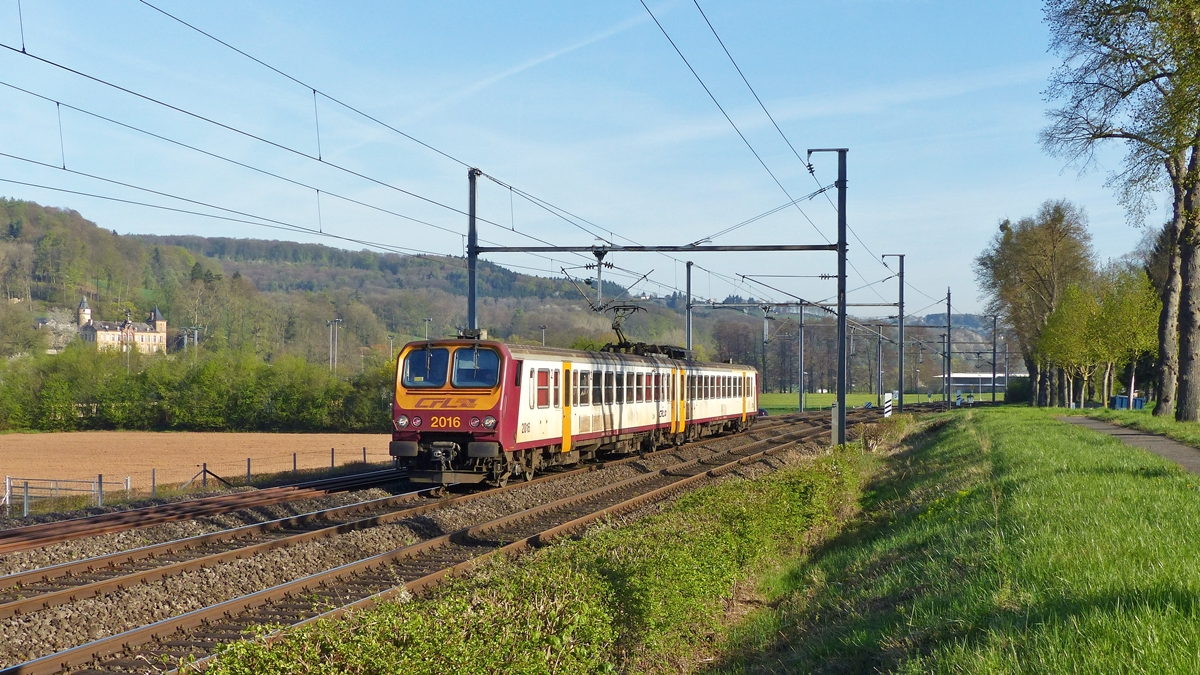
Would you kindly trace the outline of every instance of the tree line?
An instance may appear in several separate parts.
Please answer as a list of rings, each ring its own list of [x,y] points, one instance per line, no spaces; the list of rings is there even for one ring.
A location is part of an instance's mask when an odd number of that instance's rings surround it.
[[[1049,111],[1051,121],[1040,137],[1046,150],[1085,170],[1092,165],[1096,152],[1106,144],[1119,143],[1126,151],[1122,164],[1109,178],[1133,223],[1142,224],[1159,194],[1170,194],[1171,214],[1158,239],[1162,277],[1156,285],[1161,306],[1158,316],[1153,380],[1157,394],[1156,415],[1172,415],[1182,421],[1200,421],[1200,102],[1200,8],[1194,0],[1047,0],[1044,11],[1051,35],[1051,49],[1062,57],[1062,63],[1053,73],[1047,93],[1057,106]],[[1039,311],[1056,309],[1062,295],[1043,297]]]
[[[58,354],[38,354],[0,362],[0,430],[62,431],[115,429],[130,430],[360,432],[382,433],[388,431],[396,361],[379,361],[355,374],[335,374],[324,364],[315,364],[296,356],[287,356],[268,363],[249,350],[201,349],[173,357],[99,350],[77,339]]]

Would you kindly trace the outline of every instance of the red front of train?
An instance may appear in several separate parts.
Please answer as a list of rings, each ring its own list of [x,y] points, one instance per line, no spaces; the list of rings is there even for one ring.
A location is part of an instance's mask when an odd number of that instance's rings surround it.
[[[499,479],[500,472],[507,469],[504,450],[514,445],[518,395],[514,391],[511,354],[503,343],[483,340],[448,339],[409,343],[401,351],[398,362],[393,410],[393,439],[390,445],[390,453],[409,470],[410,479],[415,482],[474,483]]]

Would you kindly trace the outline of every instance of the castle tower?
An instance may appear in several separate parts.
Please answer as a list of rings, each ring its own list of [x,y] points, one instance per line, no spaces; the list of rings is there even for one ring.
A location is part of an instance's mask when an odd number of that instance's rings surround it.
[[[167,329],[167,323],[165,318],[162,314],[157,305],[153,311],[150,320],[156,333],[161,333],[165,334]]]
[[[78,323],[80,327],[82,327],[91,323],[91,310],[85,296],[83,297],[78,307]]]

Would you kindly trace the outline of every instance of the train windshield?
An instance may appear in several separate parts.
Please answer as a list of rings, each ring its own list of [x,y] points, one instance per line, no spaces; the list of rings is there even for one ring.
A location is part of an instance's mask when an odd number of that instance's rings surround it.
[[[430,349],[415,349],[405,357],[402,381],[403,386],[410,388],[435,387],[443,387],[446,383],[449,350],[445,348],[434,348]]]
[[[452,383],[455,387],[470,388],[492,388],[498,383],[500,358],[496,351],[477,347],[458,349],[455,353]]]

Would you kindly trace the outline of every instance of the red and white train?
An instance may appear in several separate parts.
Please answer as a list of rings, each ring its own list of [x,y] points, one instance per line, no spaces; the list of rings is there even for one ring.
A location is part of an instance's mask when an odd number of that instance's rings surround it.
[[[692,361],[683,350],[669,349],[660,354],[641,355],[507,344],[483,339],[444,339],[409,343],[401,350],[397,369],[390,454],[409,470],[410,479],[417,482],[505,484],[511,476],[528,479],[546,467],[575,464],[604,454],[632,453],[746,428],[757,418],[757,371],[749,366]]]

